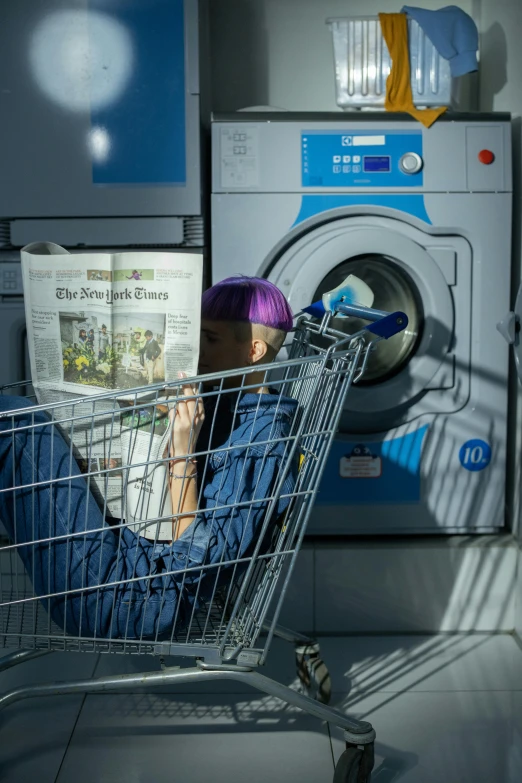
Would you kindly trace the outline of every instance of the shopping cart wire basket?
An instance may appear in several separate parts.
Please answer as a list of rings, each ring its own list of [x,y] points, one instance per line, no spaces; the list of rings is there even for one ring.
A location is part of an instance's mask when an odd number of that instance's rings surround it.
[[[362,377],[372,350],[407,326],[407,316],[341,304],[318,320],[306,315],[298,317],[287,351],[288,359],[264,366],[263,384],[269,392],[256,395],[258,366],[127,390],[122,408],[121,393],[109,392],[42,405],[27,403],[0,407],[0,456],[3,477],[0,487],[0,519],[7,531],[0,544],[0,670],[55,650],[187,657],[196,659],[193,668],[163,667],[162,671],[23,687],[0,696],[0,708],[26,697],[68,693],[133,690],[172,683],[219,679],[238,680],[345,729],[347,749],[336,766],[335,781],[370,781],[375,733],[370,723],[357,721],[326,706],[330,696],[330,679],[316,640],[276,625],[332,442],[350,386]],[[144,522],[133,498],[136,482],[129,480],[131,465],[125,458],[111,461],[111,432],[117,432],[124,416],[142,430],[140,452],[131,469],[168,478],[168,452],[155,450],[159,432],[170,433],[168,413],[188,383],[194,392],[182,399],[203,401],[206,419],[197,442],[198,505],[181,535],[171,540],[160,533],[188,515],[170,508]],[[304,692],[296,691],[258,673],[255,668],[264,664],[274,635],[296,644],[297,670]],[[89,454],[95,454],[101,438],[109,444],[105,460],[80,460],[72,441],[81,432]],[[353,335],[339,328],[339,316],[361,316],[370,324]],[[110,497],[120,487],[122,510],[119,519],[109,513]],[[140,498],[146,498],[147,483],[140,484]]]

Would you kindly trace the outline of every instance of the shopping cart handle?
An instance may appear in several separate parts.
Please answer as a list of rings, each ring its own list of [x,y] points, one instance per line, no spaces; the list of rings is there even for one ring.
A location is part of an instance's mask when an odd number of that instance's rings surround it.
[[[408,325],[408,318],[406,314],[400,311],[392,313],[356,305],[351,305],[337,304],[336,311],[346,316],[357,317],[372,322],[369,326],[365,327],[367,331],[380,337],[387,339],[405,329]]]
[[[373,322],[387,317],[390,313],[383,311],[354,304],[343,304],[339,303],[335,308],[335,312],[341,313],[341,314],[353,317],[358,317],[364,320]]]

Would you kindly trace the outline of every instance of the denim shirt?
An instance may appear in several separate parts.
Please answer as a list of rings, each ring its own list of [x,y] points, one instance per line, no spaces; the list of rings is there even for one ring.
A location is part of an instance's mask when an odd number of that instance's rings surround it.
[[[296,400],[271,393],[263,394],[246,393],[239,398],[229,395],[219,399],[220,410],[216,410],[216,403],[205,404],[205,422],[197,443],[197,452],[211,449],[209,456],[198,457],[198,471],[203,480],[200,507],[192,523],[177,540],[156,552],[155,559],[162,559],[169,571],[196,567],[194,571],[177,574],[179,584],[187,587],[198,585],[207,570],[209,575],[209,589],[214,587],[217,568],[202,569],[197,566],[212,566],[251,556],[259,536],[271,498],[278,488],[279,498],[274,509],[273,520],[279,519],[288,506],[297,479],[298,457],[294,458],[282,486],[278,486],[285,460],[293,444],[282,439],[289,437],[297,407]],[[229,436],[216,447],[213,443],[223,435],[224,429]]]

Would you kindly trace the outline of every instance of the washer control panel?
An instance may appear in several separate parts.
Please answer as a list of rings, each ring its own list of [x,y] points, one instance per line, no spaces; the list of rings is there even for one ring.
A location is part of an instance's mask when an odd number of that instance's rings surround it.
[[[23,295],[22,271],[20,262],[0,262],[0,296],[19,296]]]
[[[336,131],[314,130],[301,132],[302,186],[311,188],[324,187],[418,187],[423,185],[422,130],[396,131],[388,129],[382,132],[345,130]]]

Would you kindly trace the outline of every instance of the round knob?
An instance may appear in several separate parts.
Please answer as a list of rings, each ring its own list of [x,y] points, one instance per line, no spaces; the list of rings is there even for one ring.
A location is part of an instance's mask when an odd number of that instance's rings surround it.
[[[421,157],[416,153],[411,152],[403,155],[399,162],[399,166],[402,172],[406,174],[416,174],[422,169],[423,165],[423,161]]]
[[[478,158],[481,163],[485,165],[489,165],[494,162],[495,156],[493,152],[486,149],[482,149],[478,154]]]

